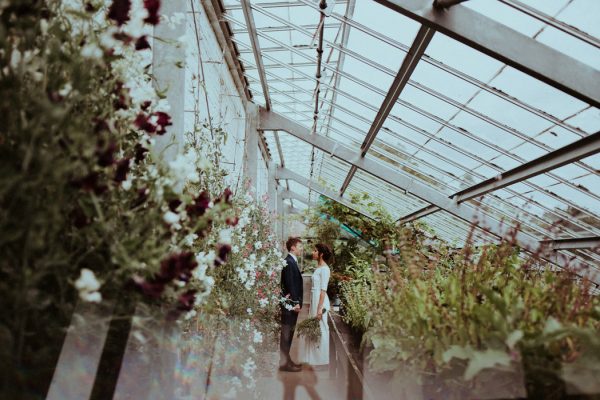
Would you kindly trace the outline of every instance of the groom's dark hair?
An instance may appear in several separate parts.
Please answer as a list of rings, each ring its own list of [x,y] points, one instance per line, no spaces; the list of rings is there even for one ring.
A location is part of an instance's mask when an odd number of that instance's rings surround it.
[[[286,243],[286,247],[288,251],[291,251],[291,248],[297,244],[302,242],[302,240],[300,238],[296,237],[289,237]]]

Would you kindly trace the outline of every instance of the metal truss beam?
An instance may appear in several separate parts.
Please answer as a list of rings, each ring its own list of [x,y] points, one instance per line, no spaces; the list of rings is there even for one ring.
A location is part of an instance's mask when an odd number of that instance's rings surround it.
[[[436,9],[429,0],[374,0],[387,7],[436,30],[454,39],[552,86],[595,107],[600,107],[600,71],[560,52],[464,6],[458,5],[445,10]]]
[[[263,92],[263,96],[265,100],[265,105],[268,111],[271,109],[271,100],[270,100],[268,83],[265,74],[265,70],[261,54],[261,49],[258,37],[256,31],[256,27],[249,0],[240,0],[248,31],[256,65],[257,66]]]
[[[281,2],[268,2],[254,3],[257,5],[264,8],[275,8],[296,7],[301,7],[306,5],[299,1],[289,1],[285,2],[283,1]],[[227,3],[229,4],[225,4],[225,8],[228,10],[238,10],[243,7],[239,4],[231,4]],[[338,0],[334,3],[339,4],[345,4],[349,0]]]
[[[224,57],[241,98],[245,100],[249,100],[253,97],[248,87],[248,83],[243,73],[244,69],[239,60],[236,47],[231,38],[231,29],[228,23],[224,20],[222,10],[218,0],[200,0],[204,9],[222,50]]]
[[[559,239],[555,240],[543,241],[544,244],[548,245],[551,250],[564,250],[583,249],[587,249],[596,250],[600,249],[600,237],[596,236],[592,237],[576,238]]]
[[[421,199],[439,207],[445,211],[498,237],[503,240],[510,238],[522,249],[538,255],[540,251],[540,245],[537,239],[523,232],[515,232],[512,227],[494,219],[480,210],[475,209],[467,204],[458,204],[434,189],[418,181],[372,159],[361,157],[361,154],[342,145],[329,138],[319,135],[311,134],[310,130],[276,113],[261,108],[259,129],[266,130],[279,130],[284,131],[301,140],[372,175],[396,187]],[[551,254],[542,252],[541,257],[552,263],[575,270],[577,274],[584,276],[597,283],[600,282],[600,275],[590,266],[562,253],[556,252]]]
[[[409,80],[418,63],[425,51],[435,32],[433,29],[423,26],[419,30],[408,53],[405,57],[394,80],[389,89],[361,146],[361,157],[365,156],[378,133],[384,123]],[[340,195],[343,195],[357,170],[357,166],[352,166],[340,189]]]
[[[577,161],[586,157],[600,152],[600,131],[533,160],[473,186],[457,193],[453,196],[458,203],[505,187],[543,173]]]
[[[286,190],[282,190],[277,193],[283,197],[283,199],[292,199],[297,200],[307,205],[308,206],[315,206],[318,204],[312,201],[311,201],[307,198],[295,192],[288,189]]]
[[[600,152],[600,131],[586,137],[538,158],[507,171],[497,176],[486,180],[457,193],[450,197],[459,203],[514,184],[581,159]],[[406,223],[425,216],[440,210],[440,208],[429,206],[403,217],[398,221],[401,223]]]
[[[285,32],[295,30],[291,27],[286,25],[279,26],[262,27],[259,29],[263,32]],[[333,23],[325,26],[324,29],[338,29],[343,25],[339,23]],[[303,29],[312,30],[316,30],[318,26],[317,24],[304,24],[306,25],[301,25]],[[235,34],[242,33],[246,33],[248,29],[234,29],[231,31]]]
[[[312,190],[341,204],[371,219],[376,219],[371,215],[367,214],[350,201],[340,196],[332,190],[326,188],[321,185],[286,168],[278,168],[276,171],[276,179],[287,179],[292,180],[306,187],[310,190]],[[302,129],[306,129],[303,126]]]

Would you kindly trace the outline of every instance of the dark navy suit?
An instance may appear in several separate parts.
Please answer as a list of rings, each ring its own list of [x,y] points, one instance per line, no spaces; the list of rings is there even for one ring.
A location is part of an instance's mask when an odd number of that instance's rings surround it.
[[[292,255],[288,254],[286,258],[286,266],[282,269],[281,276],[281,288],[283,297],[289,295],[289,299],[293,300],[302,307],[303,297],[303,281],[301,273],[297,264]],[[281,319],[282,326],[280,340],[280,365],[290,364],[291,360],[289,353],[298,316],[298,313],[292,310],[288,310],[282,306]]]

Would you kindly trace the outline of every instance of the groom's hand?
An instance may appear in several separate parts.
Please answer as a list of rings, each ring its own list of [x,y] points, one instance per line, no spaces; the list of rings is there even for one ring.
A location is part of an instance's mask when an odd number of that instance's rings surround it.
[[[293,309],[293,311],[295,311],[297,313],[301,312],[300,311],[300,305],[298,304],[299,305],[295,305]]]

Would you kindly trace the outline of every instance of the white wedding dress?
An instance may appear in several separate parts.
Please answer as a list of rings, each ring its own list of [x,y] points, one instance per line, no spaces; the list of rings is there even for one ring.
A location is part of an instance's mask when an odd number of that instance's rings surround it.
[[[326,311],[323,315],[320,323],[321,329],[321,339],[319,343],[313,343],[307,342],[304,338],[300,338],[299,345],[299,361],[311,365],[324,365],[329,364],[329,336],[328,315],[330,308],[330,302],[328,297],[325,293],[323,307]],[[312,277],[311,300],[308,319],[316,317],[320,294],[323,289],[326,292],[330,275],[330,270],[327,265],[323,265],[315,270]]]

